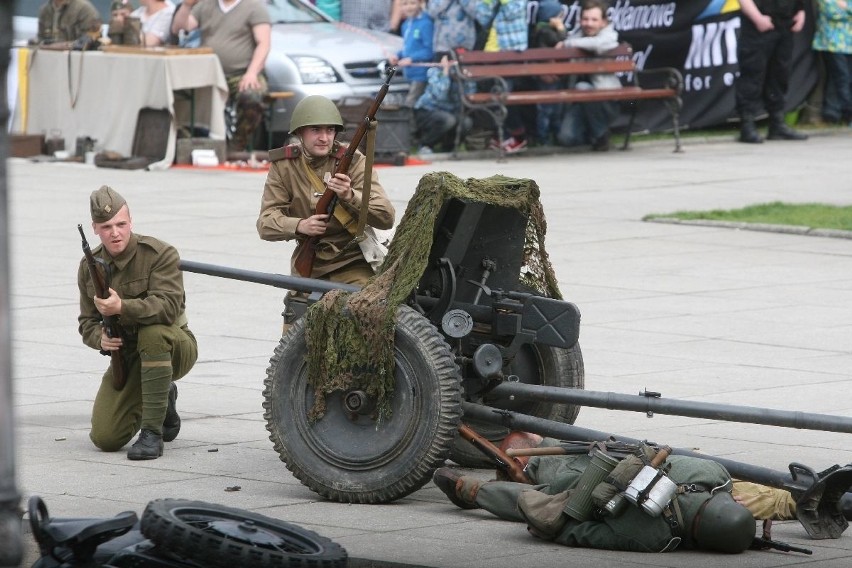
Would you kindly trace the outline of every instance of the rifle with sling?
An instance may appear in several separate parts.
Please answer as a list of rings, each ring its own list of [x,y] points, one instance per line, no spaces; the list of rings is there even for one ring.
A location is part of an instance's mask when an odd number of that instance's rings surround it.
[[[78,229],[82,239],[82,247],[94,288],[98,297],[104,299],[109,298],[109,269],[104,265],[104,274],[102,275],[98,267],[99,262],[103,265],[103,261],[94,257],[83,230],[82,225],[78,224]],[[127,379],[124,364],[120,350],[110,351],[100,350],[101,354],[110,356],[113,380],[113,387],[117,390],[123,390]],[[101,315],[103,327],[109,338],[121,337],[121,329],[116,316],[109,316]]]
[[[358,147],[366,133],[389,89],[391,80],[396,71],[396,67],[390,67],[387,72],[387,79],[380,89],[359,126],[353,135],[346,151],[335,168],[332,177],[339,173],[347,174],[353,158]],[[318,236],[309,236],[303,243],[295,260],[294,264],[299,274],[304,277],[310,277],[316,254],[316,248],[319,238]],[[315,213],[328,215],[330,220],[338,201],[336,193],[327,187],[317,202]]]

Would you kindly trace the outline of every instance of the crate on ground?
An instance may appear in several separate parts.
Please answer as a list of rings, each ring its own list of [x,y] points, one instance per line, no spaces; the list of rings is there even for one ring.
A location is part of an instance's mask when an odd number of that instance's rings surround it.
[[[226,140],[217,140],[209,138],[182,138],[177,140],[176,147],[176,153],[175,164],[192,164],[192,150],[214,150],[218,159],[220,164],[226,161]]]
[[[402,165],[407,157],[411,147],[411,135],[413,111],[410,107],[392,104],[383,104],[376,113],[376,119],[378,123],[376,135],[375,162]],[[360,98],[350,97],[342,100],[338,105],[344,124],[345,130],[341,138],[344,142],[348,140],[364,119],[373,101],[373,98]],[[366,136],[359,147],[362,152],[366,152]]]

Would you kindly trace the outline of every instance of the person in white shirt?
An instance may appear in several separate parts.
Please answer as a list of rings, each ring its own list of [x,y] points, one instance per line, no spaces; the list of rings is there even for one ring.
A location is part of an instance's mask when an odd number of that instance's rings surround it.
[[[141,21],[142,37],[142,45],[146,47],[150,47],[163,45],[169,36],[172,19],[176,8],[174,4],[171,0],[140,0],[140,7],[135,10],[131,13],[131,17],[137,18]]]

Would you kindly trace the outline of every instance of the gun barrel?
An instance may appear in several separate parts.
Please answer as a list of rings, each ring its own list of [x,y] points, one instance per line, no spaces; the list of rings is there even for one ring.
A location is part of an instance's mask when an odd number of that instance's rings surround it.
[[[262,284],[304,293],[320,292],[324,293],[336,289],[352,292],[360,290],[358,286],[316,279],[255,271],[234,268],[186,260],[180,260],[180,267],[183,271],[225,278]]]

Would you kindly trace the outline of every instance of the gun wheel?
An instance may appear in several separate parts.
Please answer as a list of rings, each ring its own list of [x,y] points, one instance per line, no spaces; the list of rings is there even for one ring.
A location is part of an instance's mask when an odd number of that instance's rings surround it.
[[[508,368],[507,374],[513,374],[519,377],[522,382],[529,384],[578,389],[584,389],[584,369],[582,355],[579,344],[567,349],[535,344],[524,345]],[[510,401],[503,399],[493,400],[486,398],[485,404],[495,408],[505,409],[536,417],[573,425],[578,415],[580,407],[576,405],[518,400]],[[452,449],[450,458],[461,466],[493,468],[494,464],[480,451],[464,439],[459,436]],[[476,432],[498,446],[509,433],[509,429],[475,420],[465,420]]]
[[[266,427],[279,457],[296,478],[316,493],[330,500],[357,503],[381,503],[393,501],[414,492],[428,482],[434,469],[440,466],[449,455],[461,416],[461,400],[459,372],[449,348],[436,328],[425,318],[407,306],[398,308],[395,341],[396,381],[391,405],[392,413],[389,419],[377,421],[368,413],[353,412],[352,400],[369,407],[370,402],[362,392],[338,392],[328,395],[326,416],[312,423],[308,419],[308,411],[313,406],[314,393],[307,380],[305,318],[296,322],[278,345],[270,362],[263,390]]]

